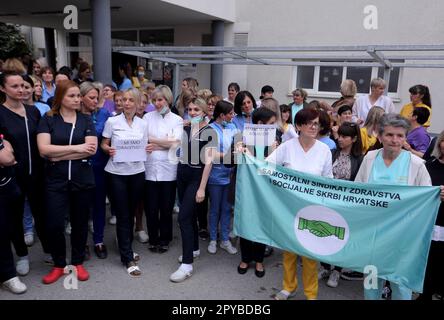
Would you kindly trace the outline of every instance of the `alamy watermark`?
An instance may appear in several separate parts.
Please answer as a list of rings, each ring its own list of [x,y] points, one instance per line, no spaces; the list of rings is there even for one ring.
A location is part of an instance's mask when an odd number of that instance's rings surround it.
[[[366,30],[377,30],[378,28],[378,11],[376,6],[374,5],[367,5],[366,7],[365,5],[363,12],[365,15],[363,22],[363,25]]]
[[[77,30],[78,28],[78,10],[76,6],[74,5],[66,5],[63,10],[64,14],[68,15],[64,18],[63,25],[66,30]]]

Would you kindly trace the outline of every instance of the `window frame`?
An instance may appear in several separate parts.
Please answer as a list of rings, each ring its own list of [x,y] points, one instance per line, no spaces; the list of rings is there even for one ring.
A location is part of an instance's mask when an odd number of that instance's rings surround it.
[[[341,96],[339,86],[337,91],[319,91],[319,82],[320,70],[321,66],[317,65],[313,65],[314,69],[313,88],[302,88],[307,91],[308,95],[313,97],[334,98],[340,98]],[[401,81],[403,72],[403,68],[399,66],[399,74],[398,79],[397,88],[396,92],[388,92],[388,96],[396,101],[396,100],[400,100],[400,96]],[[290,85],[290,93],[287,95],[291,96],[291,92],[296,88],[297,81],[298,71],[299,66],[294,66],[292,72],[291,80]],[[371,72],[371,79],[377,78],[378,74],[378,66],[373,66]],[[342,66],[342,78],[341,82],[347,79],[347,69],[350,66]],[[357,93],[357,95],[361,95],[365,94],[370,93],[370,87],[369,92]],[[339,63],[346,61],[337,61]],[[340,64],[337,67],[341,68]],[[320,60],[316,61],[320,63]],[[304,64],[303,66],[308,66]]]

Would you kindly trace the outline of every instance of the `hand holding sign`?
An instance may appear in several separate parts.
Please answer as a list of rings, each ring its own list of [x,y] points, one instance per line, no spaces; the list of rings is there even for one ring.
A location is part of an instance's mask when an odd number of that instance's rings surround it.
[[[147,155],[146,146],[146,142],[140,139],[114,139],[113,142],[113,148],[115,149],[115,153],[113,157],[113,162],[133,162],[146,161]]]

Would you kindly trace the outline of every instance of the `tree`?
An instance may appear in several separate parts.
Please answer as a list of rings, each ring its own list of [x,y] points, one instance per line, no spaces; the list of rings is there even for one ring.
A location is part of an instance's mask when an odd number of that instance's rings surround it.
[[[27,43],[23,36],[17,28],[13,25],[7,24],[0,22],[0,59],[3,60],[14,57],[21,57],[25,55],[29,55],[31,53],[31,49]]]

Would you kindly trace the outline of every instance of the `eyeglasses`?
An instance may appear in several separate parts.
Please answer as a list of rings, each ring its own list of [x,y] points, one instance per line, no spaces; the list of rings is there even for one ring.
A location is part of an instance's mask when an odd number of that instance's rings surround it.
[[[315,128],[319,128],[320,127],[320,123],[319,122],[315,122],[311,121],[309,122],[305,124],[303,124],[309,127]]]

